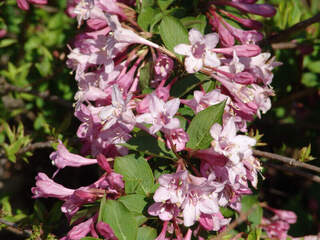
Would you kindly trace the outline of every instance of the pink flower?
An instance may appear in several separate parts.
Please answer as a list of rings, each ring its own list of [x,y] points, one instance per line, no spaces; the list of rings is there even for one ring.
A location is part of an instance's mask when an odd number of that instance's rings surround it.
[[[2,38],[7,34],[7,30],[5,29],[1,29],[0,32],[0,38]]]
[[[25,10],[29,10],[29,3],[34,4],[44,5],[47,4],[47,0],[17,0],[17,4],[20,9]]]
[[[167,78],[171,72],[173,68],[174,63],[172,59],[166,55],[162,53],[159,53],[156,61],[154,67],[155,73],[163,78]]]
[[[208,231],[218,231],[230,223],[231,219],[232,218],[224,218],[224,217],[219,211],[218,213],[210,214],[201,214],[199,221],[202,227],[206,229]]]
[[[42,197],[46,198],[50,197],[57,198],[63,200],[67,199],[69,197],[73,194],[75,190],[67,188],[55,182],[51,179],[45,174],[40,172],[38,174],[36,178],[36,187],[33,187],[31,190],[34,195],[33,198],[38,198]]]
[[[114,33],[114,38],[118,41],[123,43],[136,44],[143,44],[154,48],[158,48],[160,47],[156,44],[141,37],[137,34],[130,30],[122,27],[116,15],[112,15],[106,14],[108,24]]]
[[[219,53],[227,55],[232,56],[234,52],[235,51],[238,57],[253,57],[258,55],[259,53],[260,55],[261,50],[259,46],[254,44],[245,44],[241,45],[236,45],[231,47],[223,48],[216,48],[211,50],[212,52]]]
[[[199,185],[191,185],[185,200],[183,204],[183,209],[184,225],[188,227],[194,225],[195,221],[199,219],[201,213],[208,214],[213,214],[219,212],[219,208],[217,198],[217,196],[211,195],[215,189],[208,186],[203,183]],[[204,177],[202,181],[207,181]]]
[[[163,221],[170,221],[172,218],[177,217],[180,211],[177,205],[175,204],[173,204],[168,201],[163,203],[161,202],[156,202],[151,205],[148,209],[148,213],[153,216],[157,216]]]
[[[165,102],[153,94],[151,94],[151,103],[149,106],[149,113],[145,113],[136,117],[136,122],[140,123],[144,123],[153,124],[150,128],[150,133],[153,134],[160,130],[161,128],[172,129],[179,128],[180,124],[179,119],[173,117],[176,113],[178,110],[180,104],[180,100],[177,98],[171,100],[165,103]]]
[[[112,91],[112,105],[107,106],[103,108],[99,114],[100,119],[104,122],[103,129],[104,130],[106,130],[113,126],[114,124],[118,122],[122,122],[125,124],[134,125],[135,123],[135,119],[134,115],[132,111],[128,106],[131,96],[127,96],[126,100],[123,99],[123,95],[120,91],[118,87],[118,85],[114,85]]]
[[[220,90],[219,89],[215,89],[207,93],[205,93],[201,91],[194,91],[194,98],[190,100],[181,100],[182,103],[185,104],[191,108],[196,113],[198,113],[203,110],[210,106],[217,104],[227,99],[229,99],[227,95],[222,94]]]
[[[87,220],[75,226],[71,229],[67,235],[67,240],[79,240],[86,236],[90,232],[92,227],[93,227],[93,218],[95,217],[92,217]]]
[[[248,58],[241,58],[241,61],[245,66],[250,71],[259,79],[266,85],[267,85],[271,84],[273,77],[272,69],[283,64],[280,62],[275,62],[275,57],[270,58],[271,54],[269,53],[262,53],[254,57]]]
[[[210,133],[213,139],[212,144],[213,150],[229,158],[233,163],[237,163],[241,160],[245,153],[252,153],[251,147],[256,144],[256,140],[247,136],[243,135],[236,135],[236,127],[233,118],[230,118],[227,122],[223,127],[217,123],[212,126]]]
[[[172,149],[172,143],[175,147],[176,152],[177,151],[181,151],[185,149],[185,146],[188,141],[189,141],[189,137],[187,133],[181,128],[171,129],[166,129],[164,127],[162,131],[165,132],[166,143],[168,147]]]
[[[50,154],[50,158],[54,164],[55,165],[60,169],[61,169],[68,166],[74,167],[78,167],[88,165],[96,164],[98,160],[94,159],[91,159],[85,158],[79,155],[70,153],[67,149],[62,143],[60,140],[56,151]]]
[[[184,44],[180,44],[175,47],[174,50],[176,53],[187,56],[185,59],[185,66],[188,73],[194,73],[198,71],[205,65],[212,67],[216,67],[220,65],[220,61],[216,54],[210,51],[215,48],[219,41],[219,36],[215,33],[211,33],[204,36],[196,29],[191,29],[189,32],[189,40],[191,45]]]
[[[176,204],[181,205],[184,200],[187,189],[187,182],[188,172],[186,171],[179,171],[179,172],[172,174],[164,174],[160,176],[158,180],[160,185],[160,186],[156,191],[153,197],[153,199],[157,202],[164,202],[168,200],[172,203]]]

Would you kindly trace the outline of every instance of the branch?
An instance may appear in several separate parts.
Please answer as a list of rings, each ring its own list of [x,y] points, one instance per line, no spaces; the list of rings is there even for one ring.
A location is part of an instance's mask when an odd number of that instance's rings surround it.
[[[316,175],[315,175],[302,171],[301,170],[289,167],[276,164],[268,163],[270,162],[265,162],[264,165],[266,165],[270,167],[274,168],[278,170],[286,172],[290,172],[308,179],[314,182],[319,183],[320,183],[320,177]]]
[[[314,16],[304,21],[300,22],[285,30],[280,32],[277,34],[273,35],[262,41],[260,45],[263,46],[273,43],[280,42],[287,40],[289,37],[295,33],[299,32],[303,30],[310,25],[311,25],[315,23],[320,22],[320,13],[319,13]]]
[[[304,97],[309,96],[317,92],[318,90],[318,88],[314,87],[310,87],[312,88],[307,88],[302,90],[298,92],[295,92],[288,96],[282,98],[277,101],[278,102],[273,103],[273,107],[281,106],[286,105],[296,100]]]
[[[304,168],[310,170],[320,173],[320,167],[319,167],[309,164],[302,162],[297,161],[296,159],[287,157],[272,153],[262,151],[258,150],[253,150],[253,154],[256,156],[265,157],[270,159],[277,160],[290,165],[296,167]]]
[[[52,148],[52,143],[55,141],[48,141],[46,142],[38,142],[28,145],[27,146],[20,149],[16,154],[16,155],[20,155],[25,153],[29,151],[33,151],[40,148]],[[0,151],[0,158],[4,157],[5,153],[5,152],[2,148]]]
[[[37,142],[29,145],[19,150],[17,154],[22,154],[29,151],[33,151],[40,148],[52,148],[52,143],[55,141],[49,141],[45,142]]]
[[[19,228],[16,223],[9,222],[1,218],[0,219],[0,224],[2,224],[6,225],[6,226],[5,230],[6,229],[11,232],[17,235],[24,237],[30,237],[32,235],[32,231],[28,230],[24,230]]]
[[[41,98],[58,104],[65,107],[69,108],[73,108],[73,107],[72,103],[63,99],[59,98],[59,97],[54,95],[50,95],[50,93],[49,91],[43,92],[38,92],[29,88],[23,88],[12,85],[8,83],[3,79],[0,79],[0,85],[1,89],[0,91],[1,95],[6,95],[8,92],[13,91],[21,93],[27,93]]]

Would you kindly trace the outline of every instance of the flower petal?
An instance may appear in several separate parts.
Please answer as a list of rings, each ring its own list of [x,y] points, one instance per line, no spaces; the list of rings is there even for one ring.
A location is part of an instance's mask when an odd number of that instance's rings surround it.
[[[206,48],[211,49],[215,48],[217,45],[219,41],[219,35],[216,33],[212,33],[208,34],[204,36],[205,40],[205,42]]]
[[[191,45],[195,44],[195,43],[200,41],[201,43],[204,39],[203,36],[200,31],[199,31],[196,29],[192,28],[189,32],[189,38]]]
[[[201,69],[203,65],[203,61],[202,59],[198,59],[191,56],[189,56],[185,58],[185,67],[187,72],[189,73],[193,73],[197,72]]]
[[[178,44],[178,45],[174,47],[174,52],[181,55],[186,55],[188,56],[192,54],[191,51],[191,45],[183,44]]]

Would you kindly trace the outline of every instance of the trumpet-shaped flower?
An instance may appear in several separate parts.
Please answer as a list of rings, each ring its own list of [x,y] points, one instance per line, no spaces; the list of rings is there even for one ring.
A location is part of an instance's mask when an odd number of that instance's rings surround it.
[[[153,134],[160,130],[161,128],[172,129],[179,128],[180,124],[179,120],[177,118],[173,118],[173,117],[176,113],[178,110],[180,104],[180,100],[177,98],[171,100],[165,103],[165,102],[156,96],[157,95],[152,94],[151,97],[149,108],[149,113],[145,113],[136,117],[136,122],[140,123],[144,123],[153,124],[150,128],[150,133]]]
[[[194,73],[200,70],[204,65],[212,67],[216,67],[220,65],[220,61],[216,54],[210,50],[215,48],[219,41],[219,36],[215,33],[211,33],[204,36],[196,29],[191,29],[189,32],[189,40],[191,45],[184,44],[180,44],[175,47],[174,50],[176,53],[187,56],[185,59],[185,66],[188,73]]]
[[[131,96],[127,96],[126,100],[123,99],[123,95],[120,91],[117,85],[114,85],[112,91],[112,105],[106,106],[108,107],[103,108],[99,115],[101,120],[105,122],[104,123],[103,130],[109,129],[111,127],[116,123],[118,122],[122,122],[126,124],[134,124],[135,120],[134,119],[134,115],[131,110],[131,109],[128,108],[128,104],[130,100]]]
[[[232,117],[227,122],[224,127],[217,123],[213,125],[210,131],[211,135],[213,139],[212,144],[211,142],[213,148],[216,152],[221,154],[229,158],[232,162],[237,163],[239,162],[245,153],[252,153],[251,147],[256,144],[256,140],[247,136],[243,135],[236,135],[236,126]]]

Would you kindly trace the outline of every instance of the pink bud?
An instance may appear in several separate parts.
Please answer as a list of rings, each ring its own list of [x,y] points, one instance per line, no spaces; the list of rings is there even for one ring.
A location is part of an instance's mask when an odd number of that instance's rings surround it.
[[[92,29],[97,30],[101,29],[107,26],[107,21],[106,23],[105,19],[95,18],[91,18],[93,19],[88,19],[87,21],[87,25]]]
[[[246,44],[242,45],[237,45],[232,47],[226,48],[215,48],[210,51],[212,51],[217,53],[221,53],[223,54],[232,56],[233,55],[233,51],[236,51],[237,56],[240,57],[252,57],[256,56],[261,53],[261,51],[260,47],[254,44]]]
[[[70,240],[76,240],[81,239],[87,235],[90,231],[90,227],[93,221],[93,218],[89,218],[88,220],[77,225],[72,228],[69,232],[67,236],[67,239]]]
[[[100,167],[106,171],[107,173],[111,173],[112,171],[112,170],[107,160],[103,154],[99,153],[97,156],[97,160]]]
[[[230,47],[234,45],[235,41],[234,37],[232,35],[228,30],[222,23],[220,17],[221,19],[221,17],[217,15],[214,11],[210,10],[210,11],[214,17],[210,19],[210,24],[212,24],[214,28],[218,31],[219,35],[219,39],[222,46],[226,47]]]
[[[143,100],[138,103],[136,109],[137,113],[141,114],[145,113],[149,111],[149,106],[151,103],[151,99],[152,99],[150,94],[146,95],[148,96],[145,96]]]
[[[31,3],[36,4],[43,5],[47,4],[47,0],[27,0]]]
[[[273,208],[268,208],[271,210],[281,219],[289,223],[289,224],[293,224],[296,223],[297,217],[295,213],[291,211],[275,209]]]
[[[244,12],[259,15],[266,17],[271,17],[275,15],[276,13],[276,9],[272,6],[268,4],[252,4],[246,3],[230,2],[226,2],[225,5],[228,5],[236,8]]]
[[[42,197],[46,198],[51,197],[57,198],[63,200],[69,197],[74,193],[73,189],[66,188],[63,186],[55,182],[51,179],[45,174],[40,172],[37,176],[36,179],[36,187],[33,187],[31,190],[34,195],[33,198],[37,198]]]
[[[117,238],[114,233],[112,229],[109,224],[108,224],[104,222],[100,222],[96,224],[96,227],[99,233],[106,239],[113,240],[117,240]]]
[[[263,25],[259,22],[251,19],[247,19],[241,18],[230,13],[226,11],[222,10],[219,11],[231,18],[238,22],[244,26],[251,29],[257,29],[255,30],[261,29]]]
[[[238,2],[243,3],[252,4],[258,1],[256,0],[231,0],[234,2]]]
[[[60,140],[58,147],[56,151],[50,154],[50,158],[56,166],[60,169],[61,169],[68,166],[74,167],[78,167],[87,165],[96,164],[98,160],[94,159],[88,159],[76,154],[70,153],[67,149],[62,143]]]
[[[0,32],[0,38],[4,37],[7,33],[8,32],[4,29],[1,29]]]
[[[240,72],[236,74],[235,75],[235,76],[233,80],[237,83],[249,85],[248,84],[254,83],[256,79],[251,73],[247,72]]]
[[[20,9],[25,10],[29,10],[29,2],[28,4],[27,0],[17,0],[17,4]]]

